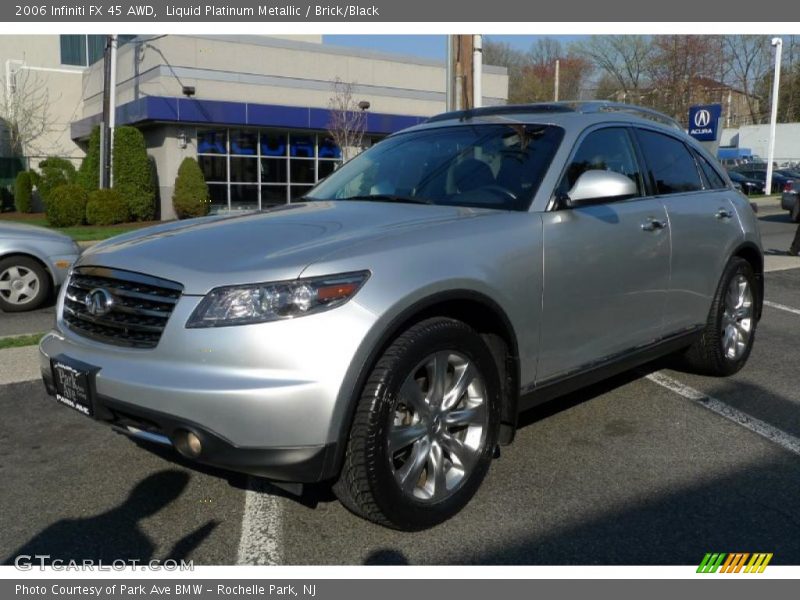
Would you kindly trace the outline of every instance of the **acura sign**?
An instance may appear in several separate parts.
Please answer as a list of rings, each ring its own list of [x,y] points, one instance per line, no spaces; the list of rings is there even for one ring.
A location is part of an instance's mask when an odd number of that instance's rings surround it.
[[[689,126],[688,133],[693,137],[699,141],[716,141],[719,130],[718,124],[721,116],[722,108],[721,104],[714,104],[710,105],[698,105],[690,107],[689,112]]]

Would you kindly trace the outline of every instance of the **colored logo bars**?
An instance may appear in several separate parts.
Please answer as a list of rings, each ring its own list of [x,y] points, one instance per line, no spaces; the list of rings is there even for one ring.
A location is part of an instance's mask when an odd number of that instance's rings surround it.
[[[716,573],[719,568],[719,573],[763,573],[773,556],[773,553],[732,553],[728,554],[724,553],[706,553],[703,559],[697,569],[696,573]]]

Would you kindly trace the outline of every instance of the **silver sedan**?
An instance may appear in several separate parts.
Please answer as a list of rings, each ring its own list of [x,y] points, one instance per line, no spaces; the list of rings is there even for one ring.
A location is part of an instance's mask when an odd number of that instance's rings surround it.
[[[45,228],[9,222],[0,222],[0,310],[7,312],[18,312],[35,309],[40,306],[49,298],[54,287],[58,287],[63,283],[70,268],[80,255],[81,249],[70,237]]]

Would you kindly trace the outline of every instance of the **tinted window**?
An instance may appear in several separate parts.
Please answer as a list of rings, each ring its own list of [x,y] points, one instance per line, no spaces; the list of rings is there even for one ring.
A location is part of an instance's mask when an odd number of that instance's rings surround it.
[[[410,132],[387,138],[333,172],[309,194],[314,200],[358,200],[423,202],[444,205],[483,207],[507,210],[527,210],[563,136],[563,129],[551,126],[508,124],[447,127]]]
[[[722,189],[726,187],[726,183],[713,166],[700,154],[693,151],[693,154],[697,162],[700,167],[705,180],[706,186],[709,189]]]
[[[570,164],[559,187],[559,193],[567,194],[582,173],[589,170],[601,170],[612,171],[625,175],[635,182],[637,186],[638,195],[642,195],[641,177],[630,137],[626,129],[620,128],[607,128],[592,132],[583,139]]]
[[[650,175],[655,186],[657,194],[669,194],[696,191],[702,189],[702,184],[698,170],[692,155],[682,142],[670,136],[647,130],[639,130],[638,135],[644,156],[649,168]]]

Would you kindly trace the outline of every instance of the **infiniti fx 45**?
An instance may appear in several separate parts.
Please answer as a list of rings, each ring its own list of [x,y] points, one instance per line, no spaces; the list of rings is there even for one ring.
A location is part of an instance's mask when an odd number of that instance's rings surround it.
[[[192,460],[288,483],[330,481],[341,502],[354,513],[386,526],[410,530],[427,528],[452,516],[468,502],[484,479],[497,445],[511,443],[520,411],[665,354],[675,354],[699,372],[722,377],[737,372],[748,359],[761,311],[763,258],[754,212],[711,156],[666,116],[626,105],[570,103],[488,108],[445,114],[389,137],[342,166],[297,202],[255,214],[218,216],[165,224],[100,243],[80,256],[59,296],[56,327],[40,342],[41,370],[48,392],[65,405],[136,438],[168,445]]]

